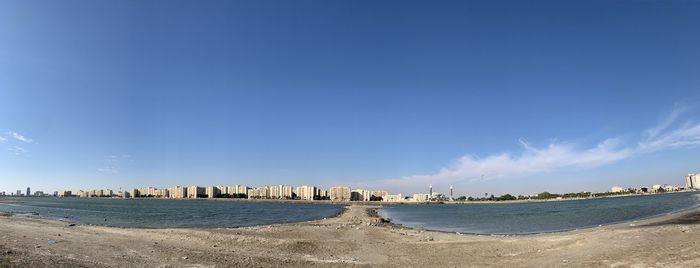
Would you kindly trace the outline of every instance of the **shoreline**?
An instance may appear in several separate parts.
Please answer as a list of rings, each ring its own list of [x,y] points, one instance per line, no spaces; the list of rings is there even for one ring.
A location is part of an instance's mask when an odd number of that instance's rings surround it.
[[[641,222],[643,225],[654,224],[658,222],[669,221],[671,222],[677,220],[681,222],[685,222],[687,217],[700,220],[700,191],[694,196],[696,202],[692,206],[660,214],[645,217],[637,219],[631,219],[598,225],[586,226],[579,228],[560,230],[539,232],[521,233],[489,233],[467,232],[440,230],[428,228],[419,228],[408,226],[393,222],[391,218],[382,217],[380,213],[377,210],[382,208],[373,208],[375,214],[383,220],[397,227],[409,229],[435,232],[449,234],[465,235],[484,236],[528,236],[546,234],[557,234],[582,231],[606,227],[610,228],[629,227],[627,224],[633,224],[631,227],[639,226],[634,223]]]
[[[20,217],[0,217],[0,228],[4,231],[0,236],[0,265],[12,266],[100,267],[207,266],[304,267],[308,266],[329,267],[383,266],[392,267],[427,266],[433,267],[474,266],[507,266],[512,267],[535,266],[647,266],[696,266],[700,264],[700,251],[695,250],[700,237],[700,224],[694,217],[700,218],[700,207],[651,219],[637,221],[633,227],[628,223],[563,232],[526,235],[475,235],[417,229],[384,222],[376,212],[379,206],[353,205],[344,208],[337,217],[302,222],[229,228],[140,229],[82,225],[71,226],[64,222]],[[680,219],[689,219],[681,224],[674,222]]]
[[[185,201],[210,201],[233,202],[269,202],[292,203],[317,204],[352,205],[419,205],[424,205],[447,204],[453,205],[472,204],[509,204],[532,203],[554,202],[573,201],[592,200],[612,198],[637,197],[683,193],[694,192],[700,195],[700,191],[694,190],[684,190],[686,191],[651,193],[645,193],[625,194],[583,198],[541,199],[508,200],[498,201],[489,200],[479,201],[436,201],[414,202],[401,201],[399,202],[373,201],[343,201],[321,200],[303,200],[281,199],[258,199],[236,198],[161,198],[157,197],[137,198],[105,197],[79,197],[75,196],[67,197],[55,197],[51,196],[43,197],[33,197],[0,196],[0,203],[16,203],[25,198],[62,198],[83,199],[88,200],[92,199],[127,200],[162,200]],[[1,200],[4,198],[11,198],[17,200]]]
[[[215,226],[193,227],[129,227],[84,223],[66,218],[48,217],[32,213],[21,214],[10,212],[0,212],[0,217],[13,217],[52,221],[63,223],[87,226],[139,230],[182,229],[200,230],[245,228],[252,227],[260,227],[293,224],[308,223],[340,217],[352,206],[362,206],[367,207],[368,214],[372,217],[377,218],[385,225],[390,225],[394,227],[414,230],[435,232],[449,234],[483,236],[528,236],[544,234],[553,234],[582,231],[587,230],[605,227],[618,227],[639,222],[652,223],[677,219],[683,221],[682,217],[688,214],[696,213],[700,216],[700,192],[694,195],[696,203],[693,206],[655,215],[645,217],[637,219],[631,219],[603,224],[570,229],[549,231],[522,233],[490,233],[468,232],[441,230],[422,227],[422,228],[407,226],[395,222],[390,218],[383,217],[378,211],[383,208],[382,202],[369,202],[369,204],[362,202],[338,202],[332,203],[328,202],[302,201],[299,203],[310,204],[329,204],[341,206],[337,212],[327,217],[315,219],[299,221],[239,226]],[[222,200],[220,201],[263,202],[298,202],[301,200]],[[518,203],[520,202],[501,201],[493,203]],[[191,199],[194,200],[213,200],[211,199]],[[13,204],[18,202],[7,202],[7,204]],[[577,199],[572,201],[584,200],[582,199]],[[175,199],[178,200],[189,200],[187,199]],[[407,203],[410,204],[421,204],[419,203]],[[568,201],[566,200],[555,200],[558,201]]]

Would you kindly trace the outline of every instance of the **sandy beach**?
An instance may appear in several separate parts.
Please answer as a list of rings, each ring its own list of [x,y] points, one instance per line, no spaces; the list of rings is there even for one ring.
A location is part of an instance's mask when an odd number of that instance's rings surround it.
[[[64,222],[5,215],[0,217],[0,267],[252,267],[448,267],[480,267],[487,266],[510,267],[562,267],[696,267],[700,266],[700,208],[653,219],[568,232],[519,236],[495,236],[473,235],[416,230],[384,223],[372,213],[373,206],[350,206],[338,217],[310,222],[226,229],[136,229],[78,225],[72,226]]]

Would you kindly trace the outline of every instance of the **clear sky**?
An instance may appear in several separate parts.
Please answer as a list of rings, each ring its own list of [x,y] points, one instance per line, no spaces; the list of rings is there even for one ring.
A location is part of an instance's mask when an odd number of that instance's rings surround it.
[[[242,184],[251,186],[271,184],[332,186],[344,185],[406,193],[426,191],[429,183],[440,193],[455,184],[455,193],[469,195],[607,190],[612,186],[635,187],[666,183],[682,186],[684,174],[700,171],[700,2],[692,1],[279,1],[62,1],[6,0],[0,2],[0,192],[31,188],[44,191],[153,186]]]

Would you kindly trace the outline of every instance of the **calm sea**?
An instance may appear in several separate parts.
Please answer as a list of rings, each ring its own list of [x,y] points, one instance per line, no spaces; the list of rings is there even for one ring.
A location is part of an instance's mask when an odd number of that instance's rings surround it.
[[[341,205],[280,202],[233,202],[210,200],[174,200],[152,199],[111,199],[59,198],[0,198],[5,201],[16,201],[16,203],[0,203],[0,212],[35,215],[40,217],[63,220],[71,222],[119,227],[160,228],[183,227],[235,227],[297,222],[320,219],[326,217],[331,217],[339,213],[342,209]]]
[[[524,203],[458,204],[393,205],[385,207],[379,211],[381,216],[391,218],[392,222],[412,227],[443,231],[483,234],[523,234],[572,230],[641,219],[665,214],[698,206],[694,196],[700,194],[696,192],[683,192],[654,195],[580,200]]]

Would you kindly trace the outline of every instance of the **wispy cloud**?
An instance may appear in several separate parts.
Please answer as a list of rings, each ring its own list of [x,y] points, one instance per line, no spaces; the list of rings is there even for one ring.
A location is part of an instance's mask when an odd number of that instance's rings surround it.
[[[119,173],[119,171],[116,167],[110,166],[105,166],[107,167],[98,168],[97,171],[104,173],[109,173],[114,174]]]
[[[452,183],[475,180],[528,175],[555,171],[567,168],[587,169],[607,165],[635,156],[673,148],[677,148],[700,145],[700,124],[688,121],[679,124],[680,117],[690,109],[683,107],[677,107],[657,125],[644,131],[640,141],[624,147],[622,140],[618,138],[608,138],[589,148],[584,148],[568,143],[553,142],[543,147],[536,147],[524,140],[520,140],[522,151],[516,154],[508,153],[493,154],[483,158],[471,155],[467,155],[458,159],[451,165],[431,174],[407,176],[399,179],[388,180],[391,184],[408,185],[415,183]]]
[[[21,155],[29,152],[27,151],[29,150],[24,149],[26,148],[15,146],[13,146],[7,149],[12,152],[16,155]]]
[[[109,155],[104,158],[103,163],[104,161],[106,166],[96,169],[100,172],[105,173],[110,173],[114,174],[120,172],[120,167],[123,166],[124,162],[132,162],[131,157],[131,155],[127,154],[115,155],[117,154],[113,155]]]
[[[0,137],[0,142],[2,142],[6,141],[6,138],[5,138],[1,136]]]
[[[26,143],[32,143],[33,141],[33,140],[16,132],[14,132],[10,131],[6,133],[10,135],[13,137],[13,138],[19,141]]]

